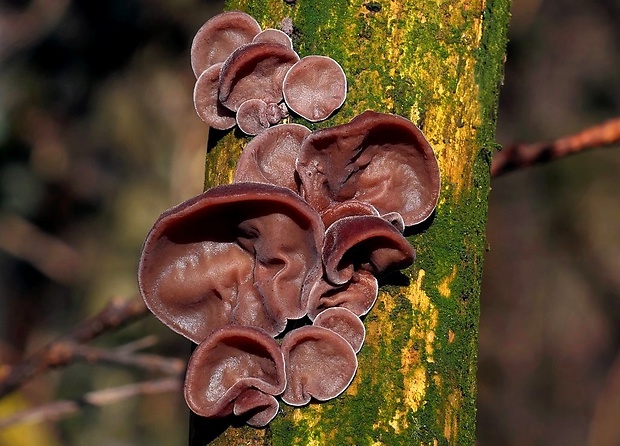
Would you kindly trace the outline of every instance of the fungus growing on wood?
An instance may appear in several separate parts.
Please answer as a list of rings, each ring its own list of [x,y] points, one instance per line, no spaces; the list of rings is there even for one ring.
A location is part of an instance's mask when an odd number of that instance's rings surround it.
[[[346,124],[317,131],[304,140],[296,167],[302,183],[302,196],[321,213],[337,203],[353,199],[370,203],[382,214],[397,212],[403,217],[405,225],[409,226],[422,222],[431,215],[437,203],[440,187],[440,179],[437,161],[431,147],[419,129],[410,121],[399,116],[366,111]]]
[[[289,68],[299,60],[299,55],[286,46],[274,43],[252,43],[241,47],[236,50],[226,59],[220,75],[219,94],[219,99],[222,104],[231,110],[236,111],[242,103],[249,99],[260,99],[268,103],[279,103],[282,99],[282,82]]]
[[[284,329],[287,319],[296,319],[305,316],[310,291],[322,274],[319,252],[323,242],[324,229],[319,217],[300,197],[285,188],[260,183],[240,183],[214,188],[167,211],[158,219],[146,238],[140,260],[138,276],[140,292],[149,308],[165,325],[196,343],[200,342],[216,329],[229,324],[259,327],[271,335],[276,335]]]
[[[193,40],[191,48],[191,63],[194,73],[197,78],[208,68],[217,63],[224,62],[232,52],[241,46],[250,43],[261,30],[260,26],[257,21],[248,14],[238,11],[231,11],[219,14],[208,20],[199,30]]]
[[[280,124],[264,131],[249,142],[240,155],[234,177],[234,182],[256,182],[272,184],[285,187],[297,192],[299,191],[299,181],[295,171],[295,165],[302,142],[311,132],[307,127],[297,124]]]
[[[341,66],[334,60],[325,56],[312,55],[303,58],[293,65],[286,74],[282,87],[285,102],[292,111],[311,122],[315,122],[327,119],[334,111],[341,107],[345,100],[347,89],[347,82],[345,74]]]
[[[312,398],[321,401],[329,400],[338,396],[349,386],[356,372],[358,363],[354,350],[344,338],[329,329],[316,326],[304,326],[288,333],[282,341],[281,348],[284,355],[285,368],[287,380],[286,388],[281,397],[285,403],[295,406],[301,406],[309,403]]]
[[[273,338],[261,330],[250,327],[227,326],[213,333],[197,347],[190,358],[186,374],[184,393],[188,405],[196,414],[206,417],[223,417],[231,414],[246,415],[248,424],[256,426],[264,426],[276,415],[279,405],[273,395],[278,395],[284,391],[286,384],[284,357],[278,345]]]
[[[277,29],[269,28],[262,31],[254,37],[253,42],[255,43],[260,42],[264,42],[277,43],[285,46],[293,50],[293,46],[291,38],[285,33]]]
[[[415,253],[412,247],[399,231],[390,223],[380,217],[372,216],[353,216],[340,219],[333,223],[326,231],[322,254],[326,277],[329,282],[335,285],[341,285],[351,280],[355,271],[366,270],[376,277],[380,277],[392,271],[404,268],[412,264],[415,258]]]
[[[259,99],[249,99],[241,104],[237,110],[236,119],[237,125],[241,131],[249,135],[256,135],[269,127],[270,125],[267,114],[267,104],[263,101]]]
[[[207,69],[199,76],[195,85],[193,96],[195,109],[199,117],[212,128],[220,130],[225,130],[234,127],[235,123],[235,113],[225,107],[220,103],[218,98],[219,84],[219,77],[223,63],[220,62],[211,66]]]
[[[348,341],[356,353],[360,351],[365,338],[365,329],[363,324],[359,317],[349,310],[342,307],[334,307],[322,311],[314,320],[313,325],[325,328],[335,332]]]

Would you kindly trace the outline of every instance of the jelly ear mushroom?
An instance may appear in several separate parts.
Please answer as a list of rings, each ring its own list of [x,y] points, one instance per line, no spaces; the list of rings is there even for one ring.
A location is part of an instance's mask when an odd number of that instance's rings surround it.
[[[249,99],[260,99],[267,103],[279,103],[282,99],[282,83],[288,69],[300,59],[297,53],[283,45],[272,43],[252,43],[239,48],[233,52],[224,64],[220,76],[219,99],[222,104],[231,110],[236,111],[242,103]]]
[[[297,114],[311,122],[316,122],[326,119],[336,110],[341,107],[346,98],[347,82],[345,74],[341,66],[333,59],[323,56],[307,56],[292,66],[284,78],[283,89],[283,96],[289,108]]]
[[[256,135],[268,128],[270,125],[267,114],[267,104],[263,101],[259,99],[249,99],[240,105],[237,111],[236,118],[237,125],[241,131],[248,135]]]
[[[284,391],[286,383],[284,357],[276,341],[266,333],[253,327],[227,326],[215,332],[197,347],[190,358],[186,374],[184,391],[186,402],[192,411],[203,417],[222,417],[234,414],[250,414],[249,423],[258,426],[267,424],[276,414],[278,405],[273,396]]]
[[[224,62],[232,52],[241,46],[250,43],[261,30],[260,26],[256,20],[247,14],[239,11],[231,11],[219,14],[208,20],[198,31],[193,40],[191,48],[191,63],[193,71],[197,78],[208,68],[217,63]]]
[[[325,280],[319,281],[313,288],[308,303],[308,317],[313,320],[326,309],[338,307],[346,308],[357,316],[362,316],[368,313],[375,303],[378,296],[378,281],[372,273],[365,270],[361,269],[357,271],[354,271],[350,279],[344,285],[334,285]]]
[[[217,63],[208,68],[199,76],[195,86],[193,95],[195,108],[198,115],[201,119],[211,127],[220,130],[226,130],[235,126],[235,114],[220,103],[218,97],[219,81],[219,77],[223,63]]]
[[[358,363],[354,350],[346,340],[331,330],[316,326],[305,326],[287,333],[282,342],[281,347],[284,357],[287,382],[286,388],[281,397],[283,401],[290,405],[301,406],[309,403],[312,398],[321,401],[329,400],[338,396],[349,386],[356,372]]]
[[[354,216],[340,219],[331,225],[326,231],[322,255],[327,281],[335,285],[347,283],[358,269],[368,271],[376,277],[380,277],[392,271],[402,269],[412,264],[415,258],[415,253],[412,247],[397,229],[389,222],[379,217],[373,216]]]
[[[287,34],[280,30],[271,28],[269,28],[262,31],[253,38],[253,43],[264,42],[275,43],[283,45],[291,49],[293,48],[292,40]]]
[[[437,204],[440,188],[440,180],[438,164],[432,149],[420,130],[410,121],[399,116],[366,111],[346,124],[317,131],[304,140],[300,153],[297,168],[302,184],[302,196],[320,213],[337,203],[352,199],[371,203],[382,215],[397,211],[402,216],[405,225],[409,226],[422,222],[431,215]]]
[[[365,327],[359,317],[349,310],[342,307],[334,307],[322,311],[314,320],[313,325],[329,329],[344,338],[352,347],[357,354],[359,352],[365,339]]]
[[[251,140],[243,150],[238,160],[233,182],[257,182],[278,185],[299,192],[299,181],[295,169],[295,165],[302,142],[311,132],[307,127],[297,124],[279,124],[264,131]]]
[[[228,324],[259,327],[274,337],[285,328],[287,319],[296,319],[305,315],[310,291],[322,273],[319,251],[323,242],[324,228],[319,216],[298,195],[287,189],[271,185],[254,183],[238,183],[214,188],[175,207],[161,215],[147,236],[141,255],[138,273],[139,289],[148,308],[167,326],[196,343],[200,342],[217,329]]]

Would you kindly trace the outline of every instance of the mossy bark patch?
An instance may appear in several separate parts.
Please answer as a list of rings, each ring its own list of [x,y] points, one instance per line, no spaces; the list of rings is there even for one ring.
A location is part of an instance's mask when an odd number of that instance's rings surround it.
[[[505,45],[509,0],[298,0],[290,5],[282,0],[230,0],[227,7],[248,11],[265,27],[277,27],[285,17],[291,17],[294,27],[294,45],[300,55],[319,54],[330,56],[342,65],[349,83],[349,94],[343,108],[326,122],[309,126],[315,128],[343,123],[367,109],[406,116],[422,128],[438,156],[442,178],[442,194],[434,217],[409,238],[419,254],[415,266],[384,281],[377,304],[365,319],[368,336],[358,358],[360,366],[352,385],[342,396],[325,403],[296,408],[285,406],[268,429],[230,428],[213,444],[328,445],[465,445],[474,443],[478,312],[491,150],[493,143],[498,88]],[[225,182],[242,146],[247,143],[231,134],[220,141],[207,159],[207,185]]]

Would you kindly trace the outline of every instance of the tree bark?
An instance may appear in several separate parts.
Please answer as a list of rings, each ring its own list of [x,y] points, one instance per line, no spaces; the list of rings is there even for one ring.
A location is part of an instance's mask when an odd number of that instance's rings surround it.
[[[296,408],[286,406],[266,430],[230,425],[228,419],[217,422],[192,417],[190,444],[261,445],[469,445],[475,444],[477,346],[480,286],[485,235],[490,159],[495,146],[494,139],[498,89],[501,78],[510,0],[297,0],[291,3],[280,0],[229,0],[228,9],[241,9],[253,15],[263,27],[278,27],[285,17],[291,17],[294,27],[294,44],[301,57],[315,53],[332,57],[342,65],[349,81],[347,100],[341,110],[325,122],[310,128],[340,125],[367,109],[406,116],[420,127],[438,155],[442,178],[441,198],[434,217],[407,235],[417,252],[417,262],[400,277],[382,284],[377,303],[365,319],[367,338],[360,353],[358,373],[346,393],[329,402]],[[232,132],[212,136],[212,148],[207,158],[205,187],[231,182],[235,161],[247,140]]]

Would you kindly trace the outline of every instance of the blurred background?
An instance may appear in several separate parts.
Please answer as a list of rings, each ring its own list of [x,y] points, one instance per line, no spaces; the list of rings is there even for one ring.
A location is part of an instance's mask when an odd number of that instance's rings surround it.
[[[148,229],[163,210],[201,191],[207,128],[196,118],[192,102],[194,78],[188,62],[192,36],[205,20],[222,9],[222,2],[190,0],[0,0],[0,365],[13,362],[56,337],[81,320],[102,308],[113,296],[130,297],[136,294],[135,273],[139,249]],[[479,403],[479,445],[620,445],[620,196],[620,147],[597,151],[494,179],[490,202],[480,334]],[[498,125],[498,143],[543,141],[563,136],[620,114],[620,0],[513,0],[510,40]],[[59,422],[0,431],[0,445],[174,445],[187,436],[187,409],[179,394],[168,394],[131,399],[99,409],[86,409],[78,415]],[[22,391],[0,401],[0,416],[52,400],[77,398],[85,392],[150,378],[146,372],[97,365],[77,364],[32,381]],[[187,356],[190,347],[150,317],[94,342],[100,346],[118,346],[155,333],[160,341],[153,351],[170,356]]]

